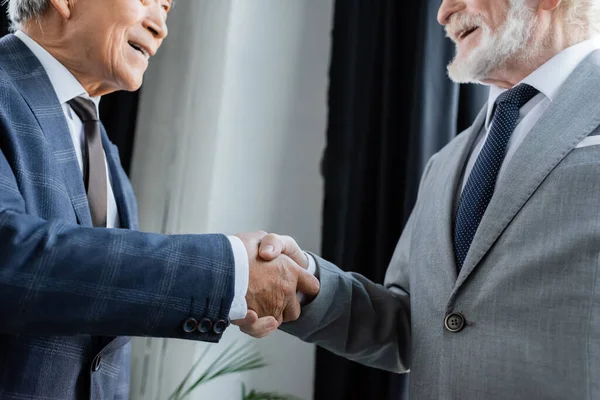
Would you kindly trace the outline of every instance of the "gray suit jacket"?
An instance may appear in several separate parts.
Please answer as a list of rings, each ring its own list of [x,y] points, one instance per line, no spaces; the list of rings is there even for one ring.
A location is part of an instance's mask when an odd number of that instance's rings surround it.
[[[600,52],[595,52],[579,65],[563,86],[558,96],[519,148],[510,163],[484,216],[462,270],[458,275],[452,244],[452,228],[462,174],[473,144],[484,122],[485,112],[480,113],[474,124],[431,159],[423,175],[416,206],[402,235],[388,270],[384,286],[377,285],[358,275],[344,272],[326,261],[318,260],[322,289],[315,301],[303,308],[300,320],[282,327],[286,331],[360,363],[396,372],[411,370],[411,399],[600,399],[600,179],[600,146],[577,147],[582,141],[600,133]],[[459,312],[466,318],[466,327],[454,334],[444,327],[445,316]]]

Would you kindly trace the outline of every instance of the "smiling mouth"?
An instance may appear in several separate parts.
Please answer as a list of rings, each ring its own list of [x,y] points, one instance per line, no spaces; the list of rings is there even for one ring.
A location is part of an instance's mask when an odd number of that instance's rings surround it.
[[[139,52],[147,59],[149,59],[150,56],[148,52],[144,49],[138,45],[130,41],[127,43],[134,49]]]
[[[464,31],[458,35],[459,40],[463,40],[469,36],[476,31],[480,27],[475,26]]]

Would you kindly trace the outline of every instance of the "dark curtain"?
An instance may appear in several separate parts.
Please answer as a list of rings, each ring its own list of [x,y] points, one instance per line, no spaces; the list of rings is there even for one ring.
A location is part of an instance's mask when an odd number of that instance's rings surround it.
[[[138,110],[139,98],[140,90],[133,92],[126,92],[122,91],[113,93],[103,97],[100,106],[100,117],[112,142],[118,147],[122,166],[129,175],[133,150]]]
[[[0,14],[0,37],[3,36],[9,32],[9,24],[8,19],[6,13],[7,6],[6,4],[2,4],[2,8]]]
[[[134,138],[138,107],[139,91],[135,92],[117,92],[103,97],[100,106],[100,117],[112,142],[118,147],[122,164],[126,172],[129,172],[134,142]],[[0,38],[9,32],[9,23],[6,14],[6,4],[0,2],[2,6],[0,18]]]
[[[403,227],[414,204],[421,174],[427,159],[470,124],[486,99],[487,90],[480,86],[460,86],[452,83],[446,76],[446,66],[453,56],[455,46],[446,39],[443,28],[437,24],[436,15],[441,0],[400,1],[396,0],[339,0],[335,3],[327,143],[323,164],[325,189],[322,255],[346,270],[358,272],[376,282],[383,283],[387,266]],[[408,376],[393,374],[361,366],[338,357],[322,349],[317,350],[315,400],[390,399],[407,399]]]

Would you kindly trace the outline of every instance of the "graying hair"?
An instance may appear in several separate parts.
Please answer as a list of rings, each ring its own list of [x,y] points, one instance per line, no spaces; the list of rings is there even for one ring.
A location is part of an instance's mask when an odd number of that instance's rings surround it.
[[[37,19],[42,16],[50,4],[50,0],[0,0],[3,4],[8,3],[8,11],[7,13],[12,25],[10,26],[14,30],[21,29],[23,23],[29,20]],[[176,1],[172,0],[171,8],[174,8]]]
[[[4,0],[8,2],[8,17],[12,24],[12,30],[20,29],[24,22],[41,17],[46,10],[50,3],[50,0]]]
[[[600,0],[564,0],[563,4],[566,14],[566,22],[569,27],[578,30],[586,36],[586,37],[598,35],[600,34]]]

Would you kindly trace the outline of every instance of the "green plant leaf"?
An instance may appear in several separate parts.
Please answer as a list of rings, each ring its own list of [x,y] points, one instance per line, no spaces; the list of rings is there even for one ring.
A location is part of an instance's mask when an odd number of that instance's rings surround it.
[[[183,398],[181,394],[184,387],[199,365],[209,351],[211,347],[207,346],[206,347],[201,355],[188,372],[180,384],[176,389],[174,393],[170,396],[168,400],[180,400]]]
[[[168,400],[183,400],[200,385],[226,375],[254,370],[265,367],[267,364],[261,356],[258,351],[249,347],[247,344],[236,347],[235,341],[223,351],[197,379],[186,388],[191,377],[197,369],[201,361],[205,356],[209,348],[208,347],[191,369],[175,391]]]
[[[253,390],[247,394],[243,384],[242,400],[302,400],[296,397],[288,395],[282,395],[275,392],[257,392]]]

